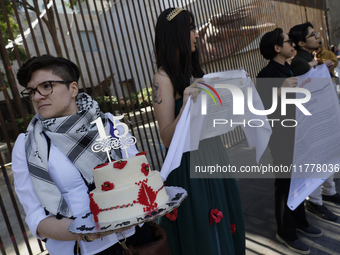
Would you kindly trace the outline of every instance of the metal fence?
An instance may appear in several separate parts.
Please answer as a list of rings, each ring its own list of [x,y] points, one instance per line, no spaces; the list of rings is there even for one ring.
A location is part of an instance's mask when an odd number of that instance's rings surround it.
[[[130,131],[138,140],[137,146],[140,151],[145,150],[152,168],[159,170],[164,159],[164,152],[152,107],[151,84],[155,70],[154,47],[153,43],[155,26],[158,15],[166,8],[179,6],[191,11],[195,15],[200,37],[198,44],[201,55],[201,61],[206,73],[244,68],[253,78],[266,63],[260,54],[258,47],[261,36],[276,27],[282,27],[286,33],[293,25],[308,21],[312,22],[327,44],[327,25],[325,19],[325,4],[323,0],[287,0],[283,1],[267,0],[180,0],[173,1],[137,0],[91,0],[87,1],[77,0],[70,1],[56,0],[1,0],[0,5],[1,10],[0,21],[0,86],[0,162],[2,179],[0,179],[0,205],[2,213],[0,220],[0,249],[3,254],[37,254],[44,251],[43,244],[32,237],[23,220],[24,214],[13,192],[10,166],[12,146],[19,133],[24,131],[35,111],[32,105],[22,100],[19,93],[23,88],[17,83],[15,75],[24,60],[32,56],[47,54],[65,57],[73,61],[80,67],[81,73],[79,84],[80,89],[95,98],[100,104],[102,110],[125,115],[124,121],[129,125]],[[222,137],[224,143],[228,148],[245,139],[242,129],[238,128]]]

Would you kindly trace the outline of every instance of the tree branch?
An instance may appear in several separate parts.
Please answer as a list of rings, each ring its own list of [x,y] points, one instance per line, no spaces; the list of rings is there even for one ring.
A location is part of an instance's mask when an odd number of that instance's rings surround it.
[[[31,10],[35,12],[36,12],[36,8],[30,4],[29,3],[28,4],[26,0],[26,5],[27,9]],[[23,2],[21,1],[18,2],[23,6],[25,6]]]
[[[41,19],[47,26],[48,27],[49,26],[49,22],[45,17],[44,15]]]

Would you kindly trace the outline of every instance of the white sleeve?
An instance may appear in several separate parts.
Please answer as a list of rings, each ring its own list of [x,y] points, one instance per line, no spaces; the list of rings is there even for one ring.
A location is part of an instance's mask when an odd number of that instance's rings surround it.
[[[44,239],[37,235],[37,227],[41,220],[47,217],[46,213],[37,196],[33,187],[30,176],[27,163],[25,149],[25,134],[20,134],[17,139],[14,146],[12,153],[12,169],[13,173],[15,190],[18,197],[24,209],[26,216],[25,220],[34,236],[40,239]]]
[[[128,157],[135,156],[138,152],[138,151],[135,145],[132,145],[127,148],[127,156],[125,150],[121,150],[122,154],[122,158],[126,158]],[[118,130],[120,134],[122,134],[124,133],[124,129],[123,125],[117,125],[116,129]],[[112,121],[113,121],[112,114],[110,113],[105,113],[108,118]],[[116,124],[121,123],[125,125],[127,124],[121,122],[118,120],[115,121]],[[131,137],[131,134],[129,133],[127,133],[126,137]]]

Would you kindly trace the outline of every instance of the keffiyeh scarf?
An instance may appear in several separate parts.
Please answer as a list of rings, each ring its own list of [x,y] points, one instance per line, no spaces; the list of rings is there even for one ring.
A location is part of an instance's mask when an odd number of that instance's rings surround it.
[[[27,129],[25,140],[25,148],[28,167],[33,185],[39,199],[45,209],[49,212],[55,215],[59,214],[66,217],[71,217],[72,215],[65,200],[63,198],[58,188],[50,177],[48,170],[48,143],[45,135],[67,156],[80,172],[87,184],[93,183],[92,169],[97,165],[108,160],[106,152],[98,152],[94,153],[91,149],[92,144],[99,138],[99,134],[96,124],[89,124],[99,117],[101,117],[106,134],[110,135],[110,121],[104,113],[100,111],[98,103],[85,93],[79,93],[76,99],[76,103],[80,112],[73,115],[59,118],[43,119],[38,113],[33,117]],[[110,150],[110,157],[115,160],[120,158],[120,151]]]

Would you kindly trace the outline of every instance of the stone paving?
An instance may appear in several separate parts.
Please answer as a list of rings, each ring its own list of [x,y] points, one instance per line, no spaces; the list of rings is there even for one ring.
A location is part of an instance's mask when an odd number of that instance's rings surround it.
[[[245,222],[247,255],[264,254],[296,254],[277,241],[275,237],[276,233],[276,224],[274,212],[274,178],[269,178],[263,179],[259,178],[251,179],[239,178],[238,182],[242,203]],[[324,236],[317,238],[306,237],[302,234],[298,234],[302,241],[310,246],[310,254],[321,255],[331,254],[334,255],[340,255],[340,217],[337,222],[332,222],[321,219],[308,212],[307,213],[307,218],[310,223],[322,230]],[[238,167],[242,165],[255,165],[255,150],[247,148],[247,144],[245,141],[227,151],[232,164]],[[335,214],[340,216],[340,205],[336,205],[329,202],[324,202],[325,206]],[[271,162],[271,157],[269,151],[267,150],[259,163],[267,163]],[[335,183],[337,187],[337,191],[340,191],[340,184],[339,175],[336,175]]]

